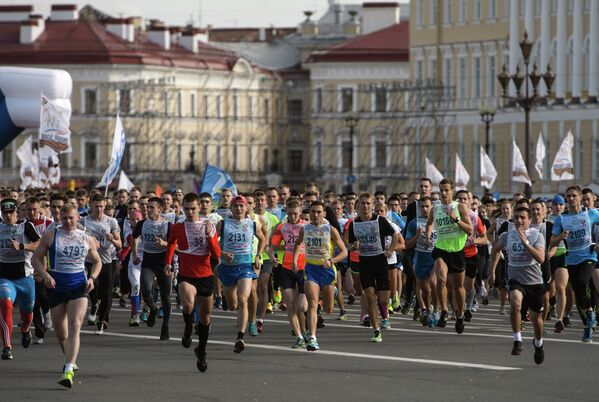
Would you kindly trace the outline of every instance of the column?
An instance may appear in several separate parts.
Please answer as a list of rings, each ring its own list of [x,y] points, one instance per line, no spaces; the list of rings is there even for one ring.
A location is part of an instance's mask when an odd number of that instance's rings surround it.
[[[579,103],[581,94],[582,71],[582,67],[583,25],[583,0],[574,0],[573,31],[573,61],[571,74],[572,84],[572,98],[571,103]]]
[[[557,10],[557,43],[556,66],[556,99],[555,104],[563,104],[564,102],[566,86],[566,70],[567,56],[566,52],[567,40],[567,0],[557,0],[558,7]]]
[[[597,64],[599,60],[598,54],[599,50],[599,1],[590,1],[590,32],[589,55],[589,86],[588,90],[589,98],[589,102],[596,103],[598,94],[598,78],[599,70]]]
[[[509,74],[515,74],[517,66],[521,56],[519,45],[519,0],[510,0],[509,30]],[[515,96],[515,88],[510,81],[509,96]]]
[[[551,33],[550,35],[551,27],[551,17],[550,13],[551,3],[550,1],[541,1],[541,50],[539,67],[542,74],[546,73],[550,59]],[[547,95],[547,89],[543,81],[539,85],[541,97]]]
[[[534,0],[526,0],[525,7],[525,29],[528,34],[529,40],[534,43],[536,36],[535,32],[534,19]]]

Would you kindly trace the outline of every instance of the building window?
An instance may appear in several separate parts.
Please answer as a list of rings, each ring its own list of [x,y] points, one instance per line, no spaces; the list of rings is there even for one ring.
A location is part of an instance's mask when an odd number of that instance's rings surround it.
[[[458,21],[461,23],[465,23],[467,19],[467,0],[459,0],[459,17]]]
[[[216,117],[217,119],[221,119],[222,117],[222,99],[220,95],[217,95],[216,98]]]
[[[254,111],[253,112],[254,106],[254,98],[251,96],[249,96],[248,99],[248,119],[252,121],[253,117]]]
[[[343,112],[348,112],[353,111],[354,92],[353,88],[349,88],[348,87],[344,88],[341,88],[341,94],[340,111]]]
[[[123,90],[119,90],[119,113],[125,115],[129,114],[131,110],[131,90],[127,89],[121,89]]]
[[[444,0],[444,24],[451,24],[452,22],[452,1],[454,0]]]
[[[204,94],[203,99],[204,105],[203,103],[204,109],[204,118],[206,118],[206,119],[210,117],[209,108],[209,96]]]
[[[416,26],[422,26],[423,24],[424,3],[424,0],[416,0]]]
[[[481,80],[482,76],[481,71],[481,61],[480,57],[474,57],[473,60],[473,78],[474,82],[473,89],[473,94],[472,94],[474,98],[480,98],[481,96]]]
[[[459,92],[458,96],[461,98],[465,98],[467,94],[467,69],[466,58],[462,56],[459,60],[459,73],[460,79],[459,88]]]
[[[479,21],[481,20],[482,10],[482,5],[481,0],[474,0],[473,19],[475,21]]]
[[[12,150],[11,148],[7,146],[2,152],[2,167],[5,168],[12,168]]]
[[[191,117],[197,117],[197,113],[196,108],[197,108],[196,101],[196,95],[195,93],[191,93],[190,96],[190,106],[191,114],[190,112]]]
[[[183,109],[182,100],[182,96],[181,92],[178,92],[177,95],[177,116],[180,117],[182,116],[182,107]]]
[[[263,169],[264,171],[268,171],[270,170],[269,159],[269,149],[265,148],[263,151],[263,164],[264,162]]]
[[[121,163],[121,169],[125,171],[129,171],[131,167],[131,159],[133,152],[132,148],[133,144],[127,143],[124,149],[123,155]],[[67,164],[63,165],[63,161],[61,159],[61,167],[66,166],[66,165]],[[61,154],[61,156],[63,155],[67,155],[65,154]]]
[[[163,114],[166,116],[170,115],[169,114],[169,104],[170,98],[169,93],[165,91],[165,92],[162,93],[163,107]]]
[[[216,165],[220,167],[223,165],[221,165],[222,161],[222,148],[221,144],[217,144],[219,145],[216,145]]]
[[[445,88],[446,93],[449,94],[450,92],[451,83],[452,79],[452,61],[450,58],[446,58],[445,60],[444,58],[444,72],[443,85]]]
[[[387,144],[386,142],[381,140],[377,140],[375,143],[375,166],[378,168],[383,168],[387,167]]]
[[[270,104],[269,99],[264,99],[264,115],[265,123],[268,123],[270,120]]]
[[[182,150],[182,146],[181,144],[177,144],[176,149],[176,155],[177,159],[176,162],[177,166],[177,170],[181,171],[182,170],[183,158]]]
[[[437,76],[437,72],[436,59],[433,58],[429,58],[429,61],[428,66],[429,64],[428,73],[429,73],[428,78],[432,80],[435,80]]]
[[[98,161],[97,154],[97,146],[99,146],[95,143],[90,142],[86,142],[85,144],[84,167],[87,168],[96,168],[97,166]]]
[[[288,157],[287,155],[288,162],[288,166],[289,172],[296,173],[301,173],[303,170],[303,150],[288,150]]]
[[[387,89],[384,87],[376,87],[374,91],[374,103],[373,108],[375,112],[386,112],[387,110]]]
[[[314,143],[314,151],[313,149],[314,155],[314,164],[317,169],[321,169],[323,167],[322,152],[323,150],[322,141],[320,140]]]
[[[322,112],[322,88],[316,88],[314,92],[313,105],[313,109],[315,113],[318,113]]]
[[[423,79],[423,62],[422,60],[418,60],[417,62],[416,60],[416,73],[415,71],[416,80],[421,83]]]
[[[84,94],[84,114],[96,114],[97,112],[97,90],[95,89],[85,89]]]
[[[351,145],[350,141],[343,141],[342,144],[342,167],[348,169],[351,164],[352,154]]]
[[[488,88],[487,93],[489,97],[496,97],[496,60],[495,56],[488,56],[488,68],[489,74],[488,72],[487,82]]]
[[[303,103],[301,99],[296,99],[292,100],[288,100],[287,105],[287,114],[288,124],[303,124]]]
[[[236,120],[238,119],[238,105],[239,107],[238,100],[239,99],[238,97],[235,93],[232,97],[232,99],[233,119]]]
[[[497,19],[496,18],[496,0],[488,0],[488,19],[493,20]]]
[[[238,171],[239,148],[239,144],[238,141],[235,141],[233,144],[233,155],[232,159],[233,165],[232,169],[234,172]]]
[[[436,24],[437,12],[437,1],[439,0],[429,0],[430,4],[429,11],[429,25],[434,25]]]

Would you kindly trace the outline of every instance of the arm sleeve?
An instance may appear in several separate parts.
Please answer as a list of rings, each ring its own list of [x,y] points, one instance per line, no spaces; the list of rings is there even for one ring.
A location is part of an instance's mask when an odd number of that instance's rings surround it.
[[[168,243],[166,253],[166,264],[172,264],[172,260],[176,249],[177,242],[177,238],[178,226],[176,225],[171,228],[169,226],[168,239]]]
[[[27,221],[24,226],[24,232],[25,236],[30,241],[34,243],[38,241],[40,238],[40,236],[35,229],[35,228],[31,222]]]
[[[209,239],[209,246],[211,255],[211,259],[212,258],[219,260],[221,256],[221,250],[218,236],[216,230],[214,230]]]
[[[561,214],[559,217],[558,215],[553,223],[553,225],[551,233],[553,235],[559,235],[563,230],[561,220]]]
[[[120,233],[120,229],[118,223],[116,219],[112,218],[110,222],[111,229],[111,233],[118,232]]]
[[[544,236],[540,231],[534,244],[533,245],[534,248],[538,248],[540,247],[545,248],[545,238]]]

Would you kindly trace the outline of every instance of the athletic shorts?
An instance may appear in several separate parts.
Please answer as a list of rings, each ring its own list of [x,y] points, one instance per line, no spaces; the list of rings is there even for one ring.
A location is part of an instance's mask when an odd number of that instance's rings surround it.
[[[271,274],[273,273],[273,269],[274,265],[273,261],[269,259],[262,261],[262,265],[260,269],[260,273],[264,273]]]
[[[347,263],[345,262],[340,262],[335,264],[339,273],[343,276],[345,276],[347,272],[349,267]]]
[[[422,264],[417,264],[414,266],[415,270],[415,275],[419,280],[427,279],[432,271],[434,267],[434,265]]]
[[[373,288],[377,291],[385,291],[390,289],[389,267],[387,263],[386,258],[382,253],[381,255],[372,257],[360,257],[360,264],[361,268],[360,277],[360,282],[363,289]]]
[[[481,267],[481,262],[482,260],[480,254],[476,254],[473,256],[465,259],[466,264],[465,265],[465,275],[470,278],[472,279],[476,278],[476,276],[478,272]]]
[[[224,286],[228,287],[236,285],[240,279],[257,279],[257,276],[252,264],[230,265],[224,265],[219,265],[218,274],[219,278]]]
[[[355,274],[360,274],[360,263],[355,261],[350,261],[350,271]]]
[[[507,289],[508,287],[507,274],[507,266],[505,260],[500,259],[500,260],[497,265],[495,273],[495,281],[494,286],[503,289]]]
[[[56,307],[61,304],[67,304],[69,301],[77,299],[86,297],[86,291],[87,283],[83,281],[80,286],[69,290],[59,290],[50,288],[46,288],[48,297],[48,300],[50,308]]]
[[[295,273],[292,271],[287,269],[283,269],[281,273],[281,278],[280,285],[282,289],[297,289],[299,293],[304,293],[304,272],[305,271],[301,270]]]
[[[552,277],[555,273],[556,269],[560,268],[564,268],[566,267],[565,258],[565,254],[563,254],[563,255],[551,257],[550,260],[551,271]]]
[[[449,252],[435,247],[432,252],[432,257],[435,262],[439,258],[444,261],[447,266],[449,274],[456,273],[460,273],[465,271],[466,262],[465,255],[463,250],[456,252]]]
[[[13,303],[17,302],[20,310],[21,311],[28,313],[33,311],[35,300],[35,282],[33,276],[27,276],[17,279],[12,279],[0,278],[0,299],[10,299]]]
[[[390,271],[393,270],[398,269],[398,267],[397,263],[393,264],[388,264],[388,268]]]
[[[514,280],[509,280],[508,284],[508,288],[510,292],[516,290],[520,291],[522,293],[523,297],[522,305],[528,306],[532,310],[536,313],[543,312],[544,307],[545,284],[525,285],[521,284]]]
[[[334,266],[330,268],[325,268],[321,265],[316,265],[307,263],[305,267],[304,274],[304,281],[311,281],[318,284],[321,287],[334,284],[336,279],[336,270]]]
[[[179,275],[177,277],[177,283],[185,282],[195,287],[197,294],[202,297],[209,297],[213,295],[214,287],[214,276],[211,276],[199,278],[188,277]]]

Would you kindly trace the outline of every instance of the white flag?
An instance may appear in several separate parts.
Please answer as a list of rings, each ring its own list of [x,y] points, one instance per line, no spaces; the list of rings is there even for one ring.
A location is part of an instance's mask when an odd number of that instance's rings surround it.
[[[520,150],[515,140],[513,140],[513,147],[512,170],[512,181],[526,183],[532,186],[532,183],[529,175],[523,158]]]
[[[468,183],[470,179],[470,176],[463,164],[458,154],[456,152],[455,167],[455,186],[456,190],[466,190]]]
[[[481,186],[491,190],[496,180],[497,176],[497,172],[491,160],[487,154],[482,146],[480,148],[481,162],[480,160],[481,172]]]
[[[123,170],[121,170],[119,178],[118,189],[118,190],[125,189],[129,192],[134,186],[134,185],[130,180]]]
[[[536,159],[535,168],[537,171],[539,175],[540,179],[543,179],[543,168],[546,150],[546,148],[543,140],[543,136],[542,131],[539,135],[536,148]]]
[[[37,151],[33,151],[33,143],[31,135],[17,150],[16,153],[21,162],[20,174],[21,180],[21,184],[20,186],[21,190],[25,190],[29,188],[38,188],[39,164],[39,160],[37,156]]]
[[[100,182],[95,187],[108,187],[109,185],[116,176],[118,170],[125,150],[125,133],[120,118],[117,114],[111,154],[111,158],[108,166]]]
[[[553,181],[574,180],[574,170],[572,150],[574,143],[574,139],[572,134],[569,130],[561,145],[557,153],[551,168],[551,180]]]
[[[438,186],[440,182],[444,177],[432,162],[426,157],[425,158],[425,176],[429,178],[431,181],[433,185],[433,189],[437,189],[438,192]]]
[[[40,156],[48,152],[59,153],[65,153],[72,152],[71,143],[71,133],[69,127],[70,124],[71,110],[60,106],[42,95],[41,100],[39,139],[39,146]]]

